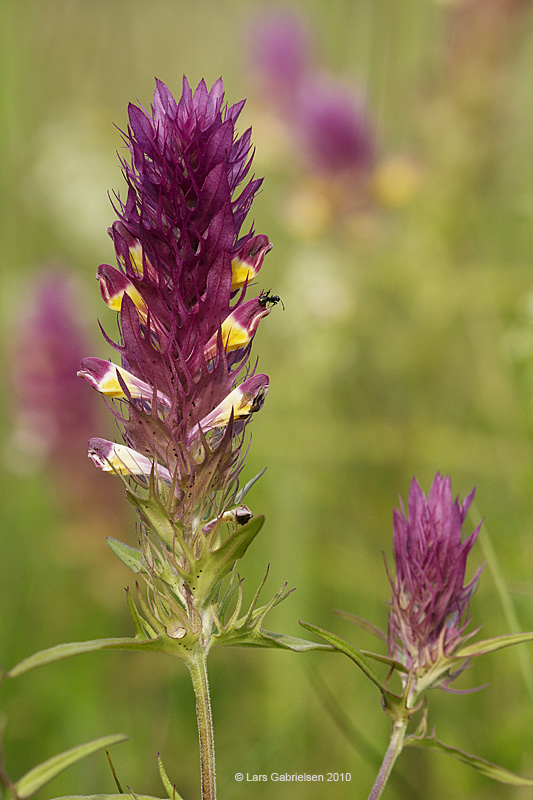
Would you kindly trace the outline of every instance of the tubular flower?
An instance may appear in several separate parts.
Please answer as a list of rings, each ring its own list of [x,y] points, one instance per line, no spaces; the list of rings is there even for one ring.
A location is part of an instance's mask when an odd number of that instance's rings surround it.
[[[246,420],[255,412],[259,410],[262,406],[268,390],[269,381],[267,376],[263,374],[258,374],[243,382],[226,397],[221,403],[196,426],[190,431],[190,437],[194,438],[200,431],[204,432],[227,425],[232,415],[235,421]]]
[[[272,247],[266,236],[262,235],[257,235],[246,242],[232,260],[232,290],[235,290],[248,284],[258,273],[262,265],[265,255]]]
[[[92,438],[88,454],[98,467],[132,478],[131,492],[147,484],[165,504],[186,540],[197,536],[209,518],[225,515],[243,461],[239,457],[245,423],[261,406],[268,387],[268,376],[250,373],[247,363],[253,338],[260,320],[271,310],[260,296],[248,300],[245,295],[271,247],[268,237],[241,230],[261,181],[249,176],[252,158],[249,129],[239,138],[234,128],[245,101],[229,107],[224,102],[222,79],[217,80],[209,91],[202,80],[193,94],[185,77],[181,99],[177,102],[164,84],[158,80],[150,113],[130,103],[128,131],[123,134],[131,158],[121,160],[128,191],[124,202],[117,200],[118,219],[110,228],[118,266],[100,265],[97,276],[104,303],[117,312],[120,336],[116,343],[106,338],[120,355],[121,365],[95,358],[84,358],[78,374],[108,398],[113,398],[112,409],[123,431],[124,446]]]
[[[147,383],[137,378],[125,369],[121,368],[110,362],[96,358],[84,358],[80,364],[78,376],[83,377],[97,390],[108,397],[124,399],[129,398],[143,399],[147,401],[152,401],[154,397],[154,389]],[[170,400],[160,392],[156,393],[157,402],[166,407],[170,407]]]
[[[151,460],[129,447],[98,438],[93,438],[88,442],[89,456],[94,464],[106,472],[116,472],[122,475],[129,475],[142,476],[147,479],[151,475],[154,465]],[[163,466],[158,466],[158,477],[170,483],[171,479],[169,472]]]
[[[469,601],[475,591],[481,568],[470,582],[464,585],[467,558],[476,540],[479,530],[479,525],[469,537],[462,541],[462,527],[475,490],[460,504],[458,499],[452,500],[450,479],[437,473],[427,499],[415,479],[411,483],[407,512],[394,510],[394,553],[396,577],[389,576],[392,588],[392,597],[388,633],[389,655],[400,661],[419,678],[430,672],[435,672],[439,661],[452,655],[463,638],[464,631],[469,621],[468,615]]]

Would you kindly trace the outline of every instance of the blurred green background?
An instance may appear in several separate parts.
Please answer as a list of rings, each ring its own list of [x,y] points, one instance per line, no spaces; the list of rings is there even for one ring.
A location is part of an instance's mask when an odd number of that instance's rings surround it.
[[[61,262],[75,275],[80,292],[76,314],[89,339],[89,355],[109,356],[95,320],[113,330],[112,314],[102,305],[94,276],[98,263],[114,259],[106,228],[115,218],[106,193],[124,190],[117,156],[129,100],[149,106],[157,75],[179,96],[183,72],[193,84],[223,76],[229,102],[249,97],[241,128],[252,123],[257,151],[254,171],[267,179],[253,209],[256,231],[267,233],[274,244],[260,275],[260,286],[283,297],[256,336],[255,353],[272,384],[266,405],[252,422],[253,439],[244,478],[269,467],[248,498],[253,511],[267,515],[267,523],[241,566],[250,599],[269,563],[268,592],[286,582],[297,591],[270,617],[271,628],[299,636],[298,618],[334,630],[364,648],[375,647],[370,638],[333,614],[336,608],[350,610],[386,628],[389,591],[381,554],[391,555],[392,512],[415,474],[426,492],[437,470],[451,475],[454,494],[478,488],[467,530],[486,518],[470,569],[489,559],[470,611],[484,637],[533,628],[533,94],[533,17],[526,0],[329,0],[307,0],[284,7],[299,9],[315,33],[317,62],[363,91],[376,132],[379,158],[370,182],[345,186],[332,199],[305,159],[295,159],[254,80],[253,55],[262,33],[255,16],[275,5],[207,0],[7,0],[1,28],[1,240],[2,416],[0,532],[0,662],[6,669],[31,652],[60,642],[131,634],[123,589],[133,578],[104,545],[107,534],[135,544],[135,520],[111,477],[86,470],[85,435],[64,442],[81,472],[19,453],[13,433],[18,404],[11,375],[20,366],[14,334],[41,268]],[[366,798],[387,743],[389,726],[373,686],[341,655],[219,650],[210,657],[220,798]],[[155,763],[158,751],[185,800],[200,795],[194,699],[185,666],[162,657],[107,653],[80,657],[1,684],[0,697],[6,769],[13,779],[56,752],[100,735],[124,731],[131,739],[111,752],[121,784],[142,793],[162,794]],[[490,684],[475,695],[431,694],[430,719],[441,739],[533,777],[531,646],[481,658],[458,680],[457,689]],[[440,754],[406,751],[396,772],[411,784],[390,783],[389,798],[524,798],[528,791],[499,786]],[[111,773],[103,754],[84,762],[40,792],[39,797],[115,791]],[[350,772],[352,783],[238,784],[236,773]],[[95,435],[113,435],[102,402],[86,387],[93,414],[101,414]],[[328,696],[335,698],[335,715],[325,707]]]

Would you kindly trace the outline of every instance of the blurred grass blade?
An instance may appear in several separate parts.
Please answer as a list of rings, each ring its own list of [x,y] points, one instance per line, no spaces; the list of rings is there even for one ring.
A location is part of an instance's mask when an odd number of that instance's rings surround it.
[[[467,753],[457,748],[449,746],[432,736],[419,739],[415,737],[408,737],[405,741],[405,745],[422,748],[434,749],[452,756],[462,762],[472,767],[487,777],[504,784],[520,787],[533,787],[533,779],[528,778],[521,776],[495,764],[477,756]]]
[[[5,675],[11,678],[19,676],[35,668],[76,655],[109,649],[118,650],[162,651],[163,647],[159,639],[140,640],[136,638],[112,638],[93,640],[83,642],[62,644],[36,653],[20,662]]]
[[[485,522],[484,521],[479,538],[479,542],[486,558],[493,576],[495,586],[501,602],[506,622],[509,629],[514,630],[520,629],[521,625],[518,619],[512,598],[501,570],[498,558]],[[522,648],[517,652],[522,674],[531,701],[533,704],[533,672],[531,659],[529,653]],[[481,522],[482,518],[475,501],[472,505],[471,512],[478,519],[474,519],[475,523]]]
[[[75,747],[53,757],[34,768],[14,784],[18,798],[29,798],[58,775],[70,766],[100,750],[120,742],[126,741],[128,737],[122,734],[117,734],[100,738]]]

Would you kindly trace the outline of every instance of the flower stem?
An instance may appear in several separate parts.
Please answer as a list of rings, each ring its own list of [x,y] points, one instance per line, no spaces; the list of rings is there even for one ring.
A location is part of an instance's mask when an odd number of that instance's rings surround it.
[[[371,792],[369,796],[368,800],[378,800],[381,796],[396,760],[401,752],[407,724],[407,720],[397,720],[394,724],[391,735],[390,742],[385,755],[379,772]]]
[[[216,800],[216,779],[214,738],[211,707],[206,663],[207,655],[203,649],[198,649],[188,663],[196,699],[196,707],[199,736],[201,771],[202,800]]]

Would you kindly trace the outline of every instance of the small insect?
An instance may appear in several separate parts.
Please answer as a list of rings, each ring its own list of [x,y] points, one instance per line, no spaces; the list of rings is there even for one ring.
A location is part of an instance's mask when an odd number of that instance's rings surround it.
[[[261,294],[258,300],[259,304],[264,307],[268,304],[275,305],[281,303],[283,310],[285,310],[284,304],[279,295],[271,295],[269,290]]]

